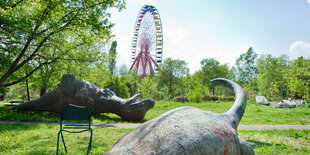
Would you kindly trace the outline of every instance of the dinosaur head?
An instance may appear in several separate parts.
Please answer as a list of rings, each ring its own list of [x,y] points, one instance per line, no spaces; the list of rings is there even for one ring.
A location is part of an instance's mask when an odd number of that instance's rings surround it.
[[[155,103],[155,101],[151,99],[142,100],[142,94],[138,94],[126,100],[123,106],[120,116],[124,119],[128,121],[138,121],[142,120],[145,115],[145,114],[149,109],[154,107]]]

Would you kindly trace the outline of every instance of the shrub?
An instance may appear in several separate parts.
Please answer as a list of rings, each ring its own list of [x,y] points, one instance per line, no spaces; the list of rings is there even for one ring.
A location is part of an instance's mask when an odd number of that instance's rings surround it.
[[[197,89],[193,89],[195,90],[191,90],[188,94],[188,100],[191,102],[196,102],[197,103],[203,101],[203,94]]]
[[[219,97],[217,96],[211,95],[213,96],[206,95],[204,98],[205,101],[215,101],[219,100]]]
[[[235,99],[235,97],[233,96],[225,96],[223,97],[219,97],[220,100],[225,101],[234,101]]]
[[[188,102],[188,98],[189,97],[185,96],[181,95],[183,96],[178,96],[174,97],[174,101],[179,102],[183,102],[181,103]]]

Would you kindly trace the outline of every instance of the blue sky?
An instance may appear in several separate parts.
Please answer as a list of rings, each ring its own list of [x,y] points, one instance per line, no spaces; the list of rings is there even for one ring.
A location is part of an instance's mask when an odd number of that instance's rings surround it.
[[[115,36],[114,40],[118,41],[117,52],[117,66],[124,64],[130,67],[131,63],[130,54],[130,46],[133,33],[133,29],[137,15],[141,7],[146,4],[154,5],[158,10],[160,14],[163,26],[164,47],[163,59],[170,58],[183,60],[187,62],[190,72],[193,73],[200,69],[200,60],[207,58],[215,58],[222,64],[227,63],[231,66],[235,65],[235,60],[251,46],[252,46],[257,54],[270,54],[277,56],[284,54],[289,55],[292,60],[300,56],[310,58],[310,0],[206,0],[126,0],[126,9],[120,12],[112,9],[111,21],[115,23],[112,31]]]

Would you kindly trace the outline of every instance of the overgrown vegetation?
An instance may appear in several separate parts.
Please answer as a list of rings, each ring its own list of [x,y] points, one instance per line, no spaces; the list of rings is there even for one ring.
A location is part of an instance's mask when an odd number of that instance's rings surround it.
[[[296,60],[289,61],[287,56],[273,57],[270,55],[263,55],[259,58],[250,58],[256,63],[245,63],[251,60],[244,60],[250,54],[256,54],[252,51],[242,55],[237,59],[237,63],[238,68],[233,67],[229,69],[228,65],[222,65],[216,60],[212,58],[201,61],[202,68],[191,76],[185,62],[181,60],[175,60],[168,58],[161,64],[157,75],[149,76],[143,79],[133,70],[128,73],[124,67],[115,75],[115,67],[112,72],[108,67],[109,63],[106,61],[86,66],[81,73],[81,68],[71,66],[67,73],[75,73],[78,79],[82,79],[93,83],[99,87],[104,88],[112,82],[116,84],[109,88],[114,91],[119,97],[127,98],[137,93],[142,93],[145,98],[152,98],[156,100],[171,100],[183,102],[197,102],[223,100],[230,101],[234,100],[233,96],[234,94],[232,90],[222,87],[213,87],[210,82],[211,79],[221,77],[231,79],[240,84],[246,92],[249,99],[254,100],[256,95],[265,95],[268,101],[278,101],[290,97],[293,99],[302,99],[306,102],[310,101],[309,95],[310,91],[310,59],[305,59],[301,57]],[[42,95],[42,88],[40,83],[52,83],[52,85],[44,87],[45,91],[55,89],[60,80],[63,71],[59,74],[54,71],[53,76],[54,80],[45,81],[38,76],[39,72],[33,74],[32,78],[29,78],[28,83],[30,90],[30,95],[32,99]],[[7,100],[18,99],[27,99],[27,94],[26,83],[21,83],[5,88],[10,90],[7,93]],[[239,65],[253,65],[250,69],[249,67],[243,68],[238,66]],[[251,70],[247,72],[240,72],[239,69]],[[244,80],[243,76],[247,76]],[[239,61],[246,61],[242,63]]]
[[[0,154],[55,154],[57,141],[57,133],[59,129],[59,125],[47,125],[43,124],[31,125],[14,124],[8,125],[0,125]],[[288,130],[252,131],[238,130],[239,135],[249,142],[256,154],[310,154],[310,147],[308,143],[310,139],[310,130]],[[119,139],[130,131],[132,129],[123,129],[101,128],[93,128],[94,132],[92,144],[92,154],[103,154]],[[87,149],[89,133],[85,133],[79,134],[71,134],[65,133],[66,145],[67,145],[69,154],[86,154]],[[65,152],[62,143],[60,143],[60,153],[65,155]]]

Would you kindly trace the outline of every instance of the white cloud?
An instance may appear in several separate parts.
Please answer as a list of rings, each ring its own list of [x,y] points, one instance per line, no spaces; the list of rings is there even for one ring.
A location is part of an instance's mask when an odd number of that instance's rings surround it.
[[[195,72],[196,71],[200,68],[200,61],[201,61],[204,54],[202,47],[199,46],[196,41],[192,33],[187,29],[186,28],[179,25],[165,25],[164,29],[163,30],[164,44],[163,57],[164,59],[169,58],[183,60],[187,63],[191,73]]]
[[[246,52],[249,48],[251,46],[247,46],[236,48],[234,47],[230,47],[226,45],[220,45],[218,48],[217,52],[214,53],[213,56],[214,57],[222,64],[228,63],[230,67],[231,66],[234,66],[237,58],[242,54]]]
[[[131,40],[132,36],[126,35],[128,36],[124,35],[122,36],[116,36],[115,39],[117,42],[117,62],[116,60],[118,68],[119,67],[124,64],[129,68],[131,64]]]
[[[310,0],[306,0],[308,1],[306,2],[310,4]]]
[[[235,47],[230,45],[223,44],[219,45],[211,43],[207,40],[201,40],[194,35],[199,35],[201,34],[196,34],[190,30],[183,27],[179,25],[168,25],[164,30],[164,51],[163,58],[165,59],[169,57],[174,59],[178,59],[186,61],[190,70],[191,74],[199,70],[201,66],[200,62],[204,59],[209,58],[214,58],[222,64],[228,63],[230,66],[234,66],[236,60],[241,54],[246,52],[250,46]]]
[[[310,43],[308,42],[300,41],[296,41],[294,42],[290,45],[289,52],[289,56],[294,59],[295,59],[300,56],[302,56],[306,58],[310,58]]]
[[[135,3],[141,5],[149,4],[153,4],[154,3],[153,0],[128,0],[130,1],[126,1],[126,3]]]

